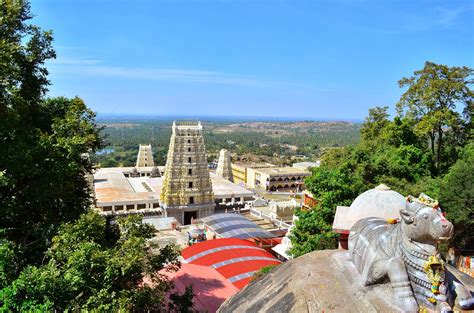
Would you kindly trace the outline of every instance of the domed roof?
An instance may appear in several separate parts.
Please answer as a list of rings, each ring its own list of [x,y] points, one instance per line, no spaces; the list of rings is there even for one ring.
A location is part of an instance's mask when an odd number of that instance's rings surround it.
[[[352,217],[356,221],[363,218],[370,217],[376,217],[388,219],[389,218],[399,218],[399,211],[405,208],[407,202],[405,198],[397,192],[392,190],[386,185],[382,184],[373,189],[368,190],[358,196],[351,205],[349,210]]]
[[[348,234],[353,225],[360,219],[371,217],[375,217],[385,219],[400,218],[399,210],[406,208],[407,203],[406,199],[402,195],[383,184],[373,189],[366,191],[358,196],[353,202],[350,207],[340,206],[337,207],[333,224],[333,230],[339,233]]]

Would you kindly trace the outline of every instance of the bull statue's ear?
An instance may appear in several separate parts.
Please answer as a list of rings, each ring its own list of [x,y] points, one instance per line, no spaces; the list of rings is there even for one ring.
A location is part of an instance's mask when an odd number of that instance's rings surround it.
[[[414,222],[414,218],[412,213],[411,213],[405,209],[401,209],[403,210],[400,210],[400,215],[403,220],[406,224],[410,224]]]

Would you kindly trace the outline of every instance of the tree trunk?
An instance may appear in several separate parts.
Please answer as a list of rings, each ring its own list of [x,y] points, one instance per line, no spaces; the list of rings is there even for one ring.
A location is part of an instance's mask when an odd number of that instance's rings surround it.
[[[443,131],[441,126],[439,126],[437,131],[438,133],[438,142],[436,156],[436,167],[439,174],[440,169],[441,157],[443,141]]]
[[[430,143],[430,147],[433,155],[433,160],[432,162],[434,166],[435,170],[437,170],[436,154],[435,147],[435,135],[434,131],[430,131],[432,132],[429,132]],[[434,173],[435,175],[436,177],[436,173]]]

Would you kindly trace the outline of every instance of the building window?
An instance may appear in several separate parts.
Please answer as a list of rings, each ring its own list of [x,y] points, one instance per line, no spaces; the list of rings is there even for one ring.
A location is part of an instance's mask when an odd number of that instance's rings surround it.
[[[189,138],[188,143],[191,143],[191,140]]]
[[[188,169],[188,174],[191,175],[192,175],[192,169]]]
[[[147,167],[147,163],[145,163],[144,166]]]
[[[193,182],[189,182],[188,185],[189,188],[193,188]]]
[[[189,197],[189,202],[190,204],[194,204],[194,197],[190,196],[192,197]]]
[[[189,152],[191,152],[191,148],[189,146],[188,151]]]
[[[192,162],[192,158],[190,157],[188,157],[188,163],[191,163]]]

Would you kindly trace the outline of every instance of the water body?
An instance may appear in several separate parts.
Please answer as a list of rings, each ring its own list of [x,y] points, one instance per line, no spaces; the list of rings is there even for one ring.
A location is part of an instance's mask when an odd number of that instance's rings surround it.
[[[96,152],[96,155],[104,155],[112,153],[115,151],[115,148],[106,148],[102,149]]]

